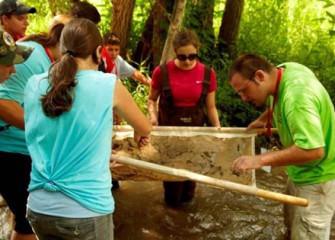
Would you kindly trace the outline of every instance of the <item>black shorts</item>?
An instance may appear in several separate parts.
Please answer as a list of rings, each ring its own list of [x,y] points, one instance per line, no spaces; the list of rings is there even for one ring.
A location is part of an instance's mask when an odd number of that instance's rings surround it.
[[[8,206],[14,215],[15,225],[14,230],[19,233],[24,234],[32,234],[33,232],[27,219],[26,220],[26,215],[28,192],[28,186],[30,181],[31,163],[31,159],[29,155],[21,155],[23,154],[4,152],[0,151],[0,193],[6,201]]]

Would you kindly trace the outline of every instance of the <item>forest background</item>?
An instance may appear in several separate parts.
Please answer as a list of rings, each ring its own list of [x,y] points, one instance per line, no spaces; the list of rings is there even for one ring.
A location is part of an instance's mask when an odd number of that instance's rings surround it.
[[[258,116],[266,106],[258,108],[244,102],[240,98],[229,86],[227,80],[228,69],[232,60],[241,53],[254,53],[262,56],[274,64],[292,61],[301,63],[313,70],[319,79],[328,90],[333,102],[335,103],[335,44],[334,40],[335,32],[335,2],[331,0],[199,0],[90,0],[89,2],[97,7],[102,17],[102,21],[99,25],[102,34],[112,30],[121,37],[121,55],[137,68],[150,77],[153,70],[160,62],[175,4],[184,4],[181,27],[194,29],[202,43],[198,60],[216,69],[218,88],[216,96],[217,106],[221,123],[225,127],[244,127]],[[58,13],[67,13],[69,8],[73,1],[63,0],[24,0],[27,5],[36,7],[38,13],[29,15],[30,24],[28,34],[33,33],[47,31],[51,18]],[[133,97],[145,113],[148,88],[131,80],[122,81],[132,93]]]

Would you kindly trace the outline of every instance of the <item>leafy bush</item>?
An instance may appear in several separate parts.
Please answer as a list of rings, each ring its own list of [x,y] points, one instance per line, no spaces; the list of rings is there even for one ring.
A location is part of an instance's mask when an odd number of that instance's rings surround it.
[[[250,0],[244,2],[244,12],[241,19],[239,38],[237,43],[238,53],[253,53],[263,56],[274,64],[290,61],[299,62],[312,69],[327,89],[335,104],[335,43],[334,39],[335,31],[335,4],[333,0],[308,0],[303,1],[285,0]],[[227,81],[227,74],[231,60],[223,53],[217,52],[213,45],[217,44],[217,39],[213,38],[212,32],[217,35],[223,12],[225,0],[215,0],[214,22],[213,31],[206,31],[198,29],[202,44],[200,52],[200,61],[214,68],[217,75],[218,89],[216,95],[218,108],[222,126],[246,126],[262,112],[265,108],[256,108],[242,101],[229,85]],[[30,14],[30,24],[28,33],[46,31],[52,14],[48,3],[53,3],[58,10],[63,11],[69,7],[70,2],[63,0],[57,1],[57,5],[52,1],[26,0],[27,4],[37,8],[38,14]],[[145,21],[154,2],[149,1],[137,0],[133,17],[132,28],[130,35],[130,45],[129,50],[135,46],[144,28]],[[146,113],[146,104],[148,88],[133,81],[124,80],[125,84],[142,110]],[[91,0],[90,2],[97,6],[102,16],[100,27],[102,34],[109,30],[111,15],[111,0]],[[192,13],[197,12],[201,13],[207,9],[192,9],[198,5],[191,1],[187,5],[183,21],[185,25],[197,28],[199,19]],[[148,69],[142,69],[148,77],[152,74]],[[140,63],[141,68],[145,63]]]

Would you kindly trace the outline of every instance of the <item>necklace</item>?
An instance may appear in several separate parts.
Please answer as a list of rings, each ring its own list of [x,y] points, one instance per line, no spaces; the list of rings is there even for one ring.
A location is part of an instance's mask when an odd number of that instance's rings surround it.
[[[266,137],[269,138],[271,134],[271,130],[272,124],[271,125],[273,114],[274,108],[277,101],[279,88],[280,83],[283,71],[283,69],[282,68],[278,68],[278,72],[277,76],[276,85],[275,89],[273,103],[272,102],[272,107],[271,109],[269,105],[268,107],[267,116],[267,122],[266,126],[267,130],[266,133]]]

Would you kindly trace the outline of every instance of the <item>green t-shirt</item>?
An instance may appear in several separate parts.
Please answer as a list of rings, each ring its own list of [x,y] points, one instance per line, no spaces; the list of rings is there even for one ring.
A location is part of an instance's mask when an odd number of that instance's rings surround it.
[[[311,70],[304,66],[296,63],[285,63],[279,66],[285,69],[281,81],[279,89],[278,98],[274,112],[274,119],[279,135],[281,141],[284,147],[288,147],[294,144],[299,147],[305,149],[312,149],[324,147],[324,154],[323,158],[317,159],[301,165],[295,165],[287,166],[287,171],[290,178],[294,183],[304,185],[325,182],[335,178],[335,118],[334,107],[328,93],[323,86],[315,76]]]

